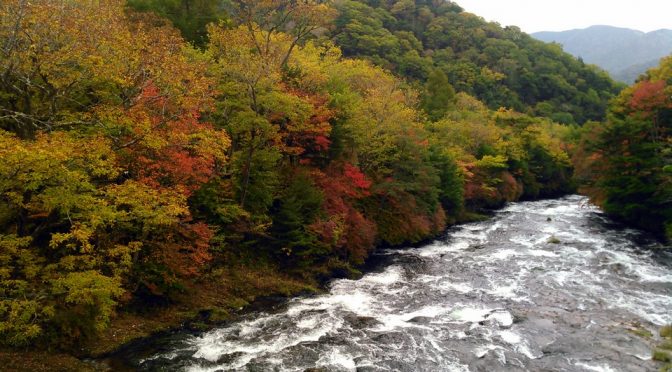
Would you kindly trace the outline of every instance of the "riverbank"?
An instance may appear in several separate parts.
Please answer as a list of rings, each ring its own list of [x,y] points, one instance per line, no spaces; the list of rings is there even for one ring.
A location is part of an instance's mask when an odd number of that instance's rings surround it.
[[[297,296],[322,293],[332,279],[347,277],[356,278],[367,272],[369,261],[356,268],[346,267],[340,264],[328,264],[314,271],[312,276],[290,276],[265,261],[254,261],[248,256],[244,265],[229,266],[209,273],[188,284],[169,304],[158,304],[152,308],[141,312],[121,309],[111,321],[109,326],[96,338],[83,343],[74,351],[0,349],[0,363],[5,371],[88,371],[113,370],[105,361],[107,357],[136,342],[178,331],[204,331],[231,321],[250,311],[266,308]],[[455,225],[488,219],[487,212],[479,213],[470,212],[463,215]],[[445,232],[441,232],[414,244],[406,244],[398,247],[420,246],[426,244]]]
[[[142,313],[125,311],[119,312],[108,329],[96,339],[86,343],[79,349],[71,354],[36,351],[0,351],[0,364],[7,370],[51,371],[56,370],[118,370],[124,366],[109,365],[105,359],[118,353],[125,348],[134,348],[134,344],[167,337],[174,333],[199,333],[215,327],[221,327],[240,319],[250,311],[269,309],[295,296],[323,293],[330,278],[356,275],[354,271],[338,270],[330,272],[330,276],[323,275],[319,279],[314,276],[310,278],[291,277],[270,266],[257,266],[252,269],[252,265],[232,267],[208,274],[192,284],[174,304],[157,308]],[[375,269],[376,265],[369,260],[361,269],[365,273]],[[485,220],[484,216],[473,215],[471,220]],[[427,241],[412,246],[425,246]]]
[[[105,330],[97,338],[85,342],[77,349],[70,352],[22,350],[12,349],[0,350],[0,363],[6,371],[52,371],[56,370],[69,371],[105,370],[110,367],[95,361],[103,359],[129,343],[178,330],[205,330],[233,319],[238,315],[259,306],[258,302],[274,298],[278,301],[298,295],[318,292],[321,284],[315,279],[290,277],[269,266],[255,267],[239,266],[210,273],[193,282],[178,295],[172,304],[158,306],[143,312],[119,311]]]
[[[333,280],[326,293],[297,298],[275,307],[243,315],[208,332],[178,332],[147,340],[114,357],[129,370],[303,370],[316,367],[328,370],[377,368],[399,371],[434,370],[580,370],[613,369],[653,371],[658,368],[650,358],[656,329],[672,320],[667,310],[672,304],[669,290],[672,256],[646,235],[614,223],[582,197],[571,196],[555,200],[512,203],[486,221],[452,228],[445,237],[420,247],[398,250],[382,249],[372,257],[370,270],[360,280]]]

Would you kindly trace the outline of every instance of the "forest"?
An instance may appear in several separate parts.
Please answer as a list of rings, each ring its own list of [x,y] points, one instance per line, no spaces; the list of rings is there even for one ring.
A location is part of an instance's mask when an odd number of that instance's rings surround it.
[[[441,234],[449,224],[479,219],[505,202],[552,197],[582,190],[614,217],[672,237],[672,136],[672,59],[668,59],[633,86],[623,89],[603,72],[564,53],[559,46],[538,42],[514,27],[501,28],[444,1],[316,1],[116,0],[93,2],[5,0],[0,5],[0,338],[3,348],[34,348],[74,352],[97,342],[122,343],[110,333],[136,323],[140,336],[157,330],[153,318],[170,327],[204,309],[222,316],[262,295],[313,290],[328,278],[355,276],[375,247],[414,244]]]
[[[659,66],[650,70],[632,86],[627,88],[612,102],[606,121],[590,123],[580,129],[581,136],[574,154],[575,177],[582,186],[582,192],[588,195],[611,216],[641,229],[649,230],[672,241],[672,56],[662,59]]]

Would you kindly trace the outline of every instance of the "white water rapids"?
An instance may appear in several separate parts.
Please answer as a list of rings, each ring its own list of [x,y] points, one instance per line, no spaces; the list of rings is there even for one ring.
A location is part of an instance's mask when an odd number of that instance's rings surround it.
[[[423,247],[382,251],[376,255],[377,268],[359,280],[334,280],[325,294],[294,299],[274,309],[247,314],[237,321],[195,336],[187,334],[170,336],[148,355],[134,355],[129,362],[138,370],[227,371],[628,371],[656,371],[657,365],[650,360],[652,342],[640,334],[643,329],[656,334],[659,326],[672,322],[672,260],[668,252],[652,249],[656,244],[635,231],[621,228],[610,222],[583,197],[571,196],[563,199],[514,203],[499,211],[488,221],[463,225],[450,229],[443,238]]]

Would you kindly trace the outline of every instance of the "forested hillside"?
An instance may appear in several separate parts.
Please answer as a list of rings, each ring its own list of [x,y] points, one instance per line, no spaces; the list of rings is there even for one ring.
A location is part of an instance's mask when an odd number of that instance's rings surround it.
[[[623,91],[610,108],[609,120],[605,123],[594,123],[583,128],[581,143],[574,157],[578,178],[584,185],[584,191],[610,215],[637,227],[655,232],[672,240],[672,57],[666,57],[659,66],[648,71],[642,80]]]
[[[606,76],[513,28],[503,29],[463,12],[453,3],[400,2],[375,8],[363,2],[220,1],[142,1],[70,2],[7,0],[0,5],[0,252],[0,343],[11,347],[36,345],[62,350],[79,350],[89,342],[114,342],[155,331],[154,316],[165,328],[200,313],[225,314],[260,295],[297,292],[335,275],[354,275],[376,246],[415,243],[442,233],[448,224],[480,217],[480,213],[509,201],[560,195],[574,190],[568,144],[575,129],[552,121],[570,123],[603,118],[606,102],[619,88]]]
[[[337,12],[332,23],[313,36],[334,41],[347,57],[363,58],[396,74],[419,90],[435,69],[442,70],[455,90],[475,96],[491,109],[509,108],[535,116],[546,116],[557,122],[569,124],[604,119],[608,101],[623,88],[611,80],[603,71],[584,64],[557,46],[543,43],[513,27],[502,28],[497,23],[488,23],[476,15],[464,12],[457,3],[449,1],[405,0],[388,2],[357,0],[338,0],[331,4]],[[152,10],[161,15],[170,18],[188,40],[201,45],[207,40],[205,26],[215,18],[228,16],[230,10],[226,3],[218,0],[182,1],[130,0],[129,4],[139,11]]]
[[[437,68],[444,72],[455,89],[475,96],[493,110],[504,107],[531,114],[549,117],[558,122],[582,124],[589,120],[602,120],[609,100],[621,89],[604,72],[585,64],[563,51],[560,46],[541,42],[513,27],[502,28],[497,23],[488,23],[476,15],[464,12],[457,4],[450,1],[404,0],[383,2],[375,0],[343,0],[334,3],[339,13],[331,35],[346,55],[368,59],[410,80],[425,81],[433,69]]]
[[[650,68],[657,66],[662,58],[672,53],[672,30],[663,29],[646,33],[631,29],[608,26],[592,26],[585,29],[580,29],[557,32],[540,32],[532,34],[533,37],[546,42],[555,42],[561,44],[564,50],[573,55],[581,58],[587,63],[594,64],[599,66],[610,73],[613,78],[630,84],[634,83],[636,79]]]

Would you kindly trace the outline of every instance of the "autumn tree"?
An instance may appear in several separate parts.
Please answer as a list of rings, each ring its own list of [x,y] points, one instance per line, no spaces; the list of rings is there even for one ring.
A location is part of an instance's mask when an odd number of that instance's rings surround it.
[[[1,95],[0,168],[0,233],[2,265],[0,319],[3,338],[8,344],[21,345],[49,336],[63,345],[95,335],[106,326],[119,303],[143,292],[158,296],[166,295],[166,284],[198,273],[209,259],[210,227],[193,219],[186,199],[225,167],[229,138],[202,119],[212,107],[212,83],[207,72],[206,59],[182,40],[174,29],[158,18],[135,14],[127,15],[122,2],[87,3],[5,1],[0,8],[0,36],[3,46]]]
[[[257,186],[262,188],[267,179],[252,176],[254,172],[271,173],[280,155],[273,143],[280,145],[281,152],[291,153],[296,139],[295,133],[305,127],[306,122],[315,121],[321,114],[314,113],[325,101],[319,102],[319,97],[300,97],[301,92],[289,92],[282,84],[292,52],[303,40],[328,22],[333,11],[324,3],[309,1],[265,1],[259,2],[237,1],[232,3],[231,11],[240,25],[228,30],[224,25],[210,26],[210,52],[220,66],[218,70],[222,85],[222,92],[232,98],[225,99],[220,110],[225,125],[233,140],[233,164],[239,166],[234,175],[240,207],[245,208],[250,194]],[[323,127],[313,133],[318,138],[326,129],[323,119],[311,124]],[[265,200],[255,208],[259,213],[269,206],[270,200]],[[272,191],[267,189],[257,194],[272,195]]]
[[[289,42],[282,55],[280,61],[281,66],[286,66],[292,52],[297,45],[316,32],[329,26],[336,13],[330,6],[331,1],[317,0],[265,0],[261,1],[245,0],[236,0],[231,2],[230,12],[238,24],[246,28],[250,35],[261,33],[265,35],[259,40],[253,43],[259,55],[265,55],[269,50],[273,35],[280,32],[290,35]]]
[[[672,89],[668,81],[672,75],[672,59],[664,58],[659,67],[649,70],[645,78],[622,92],[612,105],[609,121],[603,125],[594,125],[584,130],[578,152],[574,159],[577,168],[581,170],[583,187],[595,202],[602,206],[608,214],[644,229],[650,230],[668,238],[672,235],[672,174],[670,170],[672,162],[672,142],[670,138],[670,128],[672,121],[672,100],[670,96]]]
[[[121,71],[125,56],[119,50],[130,46],[130,33],[119,14],[124,11],[121,2],[112,1],[100,6],[75,2],[64,2],[9,0],[0,4],[0,37],[2,44],[0,63],[0,128],[16,133],[25,138],[33,135],[40,130],[66,129],[91,125],[94,121],[89,113],[106,92],[104,87],[109,78],[124,88],[129,82]]]

